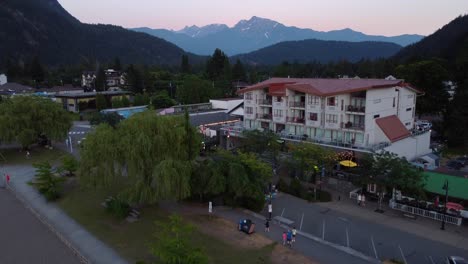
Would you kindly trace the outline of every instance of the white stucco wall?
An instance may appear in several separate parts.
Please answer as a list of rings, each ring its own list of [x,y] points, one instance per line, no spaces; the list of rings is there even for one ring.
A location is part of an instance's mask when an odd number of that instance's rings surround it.
[[[415,102],[416,95],[415,92],[409,89],[405,88],[399,88],[398,97],[398,116],[407,129],[412,129],[414,125]]]
[[[0,74],[0,85],[6,84],[7,82],[7,76],[4,74]]]
[[[232,110],[233,108],[237,106],[244,101],[243,100],[243,99],[222,100],[211,99],[209,100],[212,105],[212,108],[217,109],[225,109],[228,111]]]
[[[416,136],[412,136],[398,141],[391,144],[389,147],[385,148],[385,150],[396,154],[402,157],[406,157],[407,160],[412,160],[420,156],[425,155],[431,153],[431,149],[429,148],[430,142],[430,132],[420,135]]]

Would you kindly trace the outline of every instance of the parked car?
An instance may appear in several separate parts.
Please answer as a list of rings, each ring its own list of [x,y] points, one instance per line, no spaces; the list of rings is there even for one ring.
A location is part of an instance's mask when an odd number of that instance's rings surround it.
[[[458,157],[455,159],[461,163],[466,166],[467,164],[468,166],[468,156],[465,155],[463,156]]]
[[[457,160],[450,160],[446,163],[446,167],[450,168],[451,169],[459,170],[464,167],[464,164]]]
[[[465,259],[461,257],[455,256],[448,256],[446,260],[446,264],[468,264],[468,261]]]

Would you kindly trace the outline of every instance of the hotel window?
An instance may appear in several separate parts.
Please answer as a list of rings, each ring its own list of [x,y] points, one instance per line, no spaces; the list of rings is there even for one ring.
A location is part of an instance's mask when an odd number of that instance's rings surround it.
[[[276,102],[282,102],[283,98],[281,96],[277,96],[276,98]]]
[[[283,111],[281,110],[274,110],[274,116],[277,117],[282,117]]]
[[[395,107],[396,103],[396,99],[397,98],[393,97],[393,107]]]
[[[335,106],[336,104],[336,98],[334,97],[328,97],[327,100],[327,105],[330,106]]]
[[[252,100],[252,93],[250,92],[245,94],[245,99],[248,100]]]
[[[412,99],[414,95],[410,94],[411,95],[407,95],[408,100],[409,99]]]
[[[380,103],[381,101],[381,99],[375,99],[374,102],[374,104]]]
[[[318,119],[318,114],[316,113],[309,113],[309,120],[313,121],[317,121]]]
[[[246,108],[245,111],[246,109],[246,114],[253,114],[253,107],[246,107]]]
[[[413,109],[411,108],[407,108],[406,111],[411,111]]]
[[[308,104],[311,105],[319,105],[320,103],[320,97],[312,95],[308,95]]]
[[[374,115],[374,119],[379,118],[380,117],[379,113],[378,115]]]
[[[338,123],[338,115],[328,114],[326,116],[326,122],[329,123]]]

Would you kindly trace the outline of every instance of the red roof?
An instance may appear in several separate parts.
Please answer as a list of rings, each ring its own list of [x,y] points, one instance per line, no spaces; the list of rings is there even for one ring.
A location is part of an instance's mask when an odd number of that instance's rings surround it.
[[[394,142],[410,136],[411,134],[409,130],[407,129],[396,115],[393,115],[389,116],[376,119],[376,122],[388,139],[392,142]]]
[[[286,89],[294,90],[300,92],[322,96],[326,96],[362,91],[372,89],[385,88],[399,86],[405,86],[418,92],[420,92],[399,79],[395,80],[375,79],[316,79],[294,78],[272,78],[267,80],[245,88],[238,91],[238,93],[244,93],[249,91],[267,88],[270,89],[275,86],[275,94],[281,94],[276,87],[281,87],[284,94]]]

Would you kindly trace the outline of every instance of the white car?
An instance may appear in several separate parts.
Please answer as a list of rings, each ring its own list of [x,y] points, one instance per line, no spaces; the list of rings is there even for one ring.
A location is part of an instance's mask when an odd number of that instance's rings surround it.
[[[419,120],[415,122],[415,125],[418,130],[428,130],[432,128],[432,124],[430,122],[423,120]]]
[[[468,264],[468,261],[461,257],[457,256],[449,256],[451,257],[447,257],[446,262],[446,264]]]

